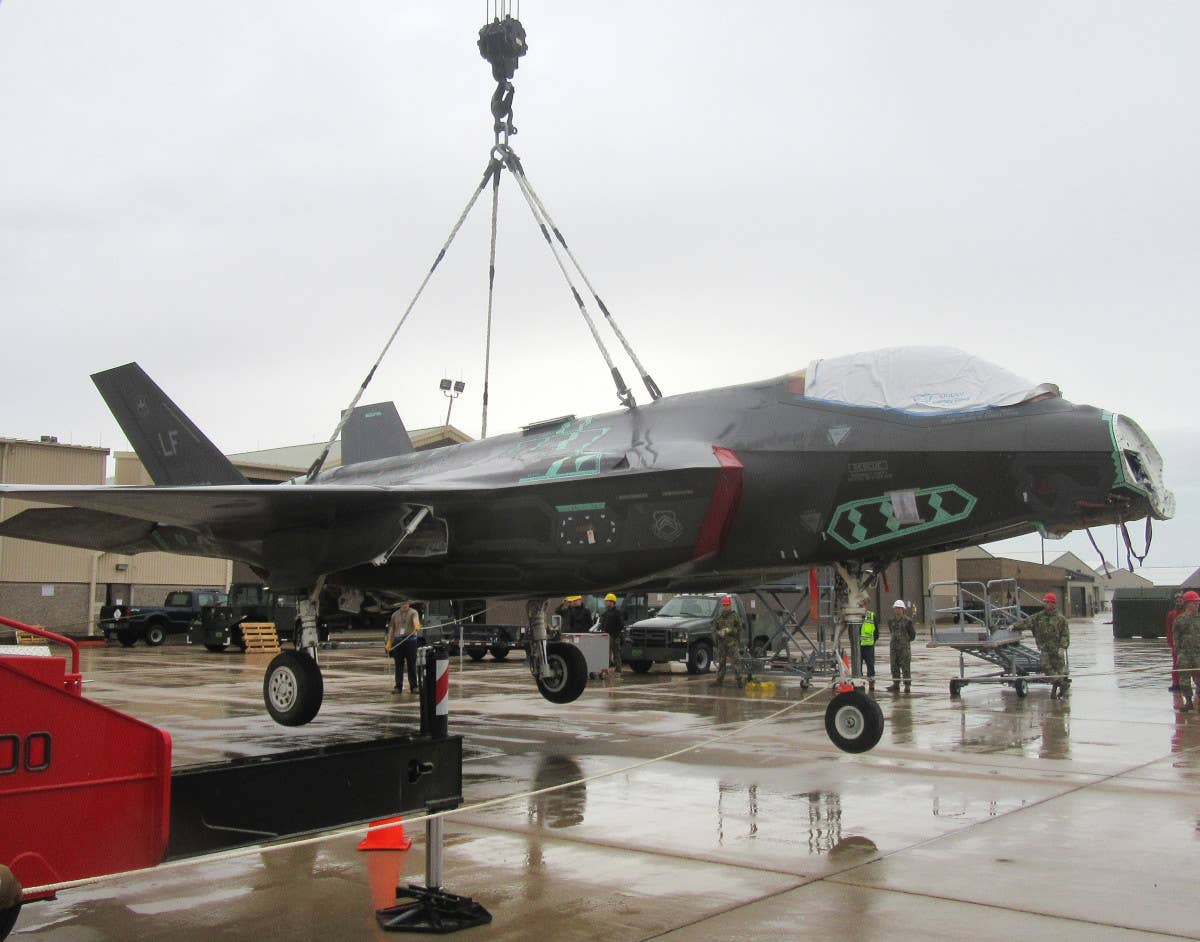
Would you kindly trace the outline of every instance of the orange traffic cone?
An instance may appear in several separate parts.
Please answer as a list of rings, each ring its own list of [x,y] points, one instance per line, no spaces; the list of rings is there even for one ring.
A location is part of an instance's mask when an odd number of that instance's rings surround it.
[[[412,844],[411,839],[406,837],[402,824],[402,817],[395,817],[371,822],[367,835],[358,845],[357,850],[408,850]]]

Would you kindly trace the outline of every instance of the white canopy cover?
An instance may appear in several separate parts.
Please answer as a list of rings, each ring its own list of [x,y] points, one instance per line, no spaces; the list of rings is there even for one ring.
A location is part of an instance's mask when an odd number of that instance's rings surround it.
[[[805,374],[805,395],[812,398],[865,407],[900,410],[921,414],[933,414],[970,411],[991,407],[1014,405],[1044,395],[1061,395],[1055,384],[1035,384],[994,364],[953,347],[923,347],[892,347],[845,356],[810,361]]]

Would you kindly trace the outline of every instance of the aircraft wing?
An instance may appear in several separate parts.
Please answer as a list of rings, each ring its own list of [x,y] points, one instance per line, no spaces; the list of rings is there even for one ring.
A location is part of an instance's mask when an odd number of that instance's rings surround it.
[[[368,561],[392,548],[419,506],[432,508],[434,499],[454,488],[438,490],[379,486],[285,485],[150,487],[0,485],[0,497],[61,506],[25,510],[0,523],[0,535],[106,551],[131,553],[156,550],[192,555],[235,558],[260,565],[268,559],[278,568],[315,566],[318,573]],[[414,535],[426,555],[435,555],[445,540],[430,517]]]

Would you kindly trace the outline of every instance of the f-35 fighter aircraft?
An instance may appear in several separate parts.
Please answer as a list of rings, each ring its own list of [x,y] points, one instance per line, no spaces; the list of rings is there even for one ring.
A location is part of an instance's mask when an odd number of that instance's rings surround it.
[[[1173,514],[1174,498],[1163,484],[1160,454],[1135,421],[1063,399],[1054,385],[1036,386],[985,361],[949,348],[897,348],[810,363],[806,370],[769,380],[685,394],[588,418],[564,416],[493,438],[424,452],[406,451],[407,435],[391,429],[392,455],[348,462],[305,483],[250,485],[134,364],[96,375],[97,382],[157,485],[152,487],[4,485],[3,496],[62,506],[25,510],[0,525],[0,534],[124,554],[156,550],[249,562],[278,590],[302,593],[302,651],[283,652],[270,667],[263,689],[271,716],[288,726],[306,723],[318,713],[323,687],[316,659],[316,600],[324,584],[423,598],[500,596],[532,598],[530,669],[544,698],[561,704],[577,699],[587,683],[586,663],[576,646],[546,640],[544,599],[568,592],[626,590],[725,590],[777,581],[812,565],[835,564],[851,588],[838,616],[850,633],[861,619],[861,601],[877,573],[893,560],[1041,530],[1048,534]],[[836,696],[825,721],[834,743],[853,752],[872,747],[883,729],[875,702],[856,691]],[[358,446],[362,459],[380,453]]]

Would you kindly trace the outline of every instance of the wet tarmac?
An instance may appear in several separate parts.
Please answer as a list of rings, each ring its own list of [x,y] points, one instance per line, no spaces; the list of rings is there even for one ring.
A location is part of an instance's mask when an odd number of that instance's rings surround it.
[[[445,820],[444,887],[484,904],[494,921],[457,937],[486,939],[731,940],[824,936],[837,939],[1200,938],[1195,874],[1200,844],[1200,715],[1176,713],[1167,688],[1169,657],[1162,641],[1113,640],[1104,616],[1072,623],[1071,698],[1052,702],[1047,686],[1033,685],[1025,699],[998,685],[969,685],[956,700],[947,695],[959,658],[950,650],[915,646],[912,694],[876,692],[888,722],[879,746],[863,756],[840,753],[826,739],[823,716],[828,694],[778,677],[774,696],[750,695],[677,669],[592,683],[579,702],[560,708],[539,698],[520,657],[453,664],[451,730],[465,735],[464,807]],[[12,938],[62,942],[108,939],[372,939],[395,937],[375,926],[374,909],[392,904],[396,884],[424,883],[424,827],[413,825],[411,850],[358,852],[363,830],[296,845],[252,849],[65,890],[56,900],[25,905]],[[327,698],[315,723],[294,731],[273,725],[261,706],[261,675],[267,658],[170,646],[84,650],[85,695],[167,729],[173,735],[175,767],[410,731],[418,721],[416,697],[391,694],[390,664],[379,645],[344,646],[322,653]],[[985,674],[990,666],[968,660],[968,673]]]

